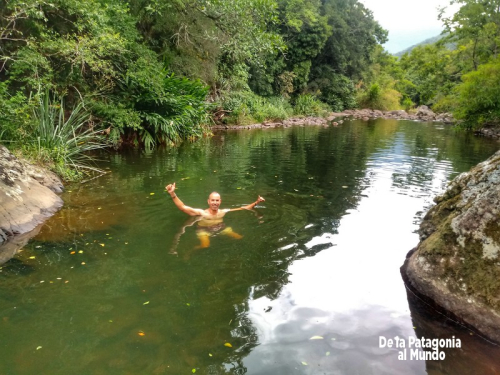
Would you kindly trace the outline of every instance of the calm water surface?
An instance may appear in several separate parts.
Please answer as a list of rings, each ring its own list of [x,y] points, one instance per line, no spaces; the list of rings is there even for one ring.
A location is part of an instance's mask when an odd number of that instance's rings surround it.
[[[500,374],[499,349],[408,297],[399,270],[408,251],[418,243],[417,227],[423,215],[450,179],[490,156],[499,147],[497,143],[454,132],[444,125],[381,120],[367,123],[353,122],[337,127],[312,127],[220,133],[211,139],[151,153],[132,152],[106,155],[107,176],[70,188],[63,196],[66,206],[43,226],[40,233],[13,259],[3,265],[0,274],[0,374],[193,374],[335,374]],[[179,197],[191,207],[205,208],[208,194],[215,190],[222,195],[222,207],[235,208],[254,201],[259,194],[267,199],[253,211],[230,212],[224,219],[225,229],[212,232],[209,249],[198,249],[200,227],[175,207],[163,186],[175,180]],[[462,349],[445,349],[445,361],[398,360],[398,348],[379,348],[379,336],[403,338],[408,343],[409,337],[462,338]],[[244,237],[237,239],[227,235],[228,228]]]

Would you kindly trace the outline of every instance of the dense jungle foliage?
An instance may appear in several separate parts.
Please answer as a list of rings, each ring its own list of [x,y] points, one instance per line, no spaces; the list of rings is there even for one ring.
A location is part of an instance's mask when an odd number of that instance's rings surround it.
[[[500,44],[500,0],[452,0],[449,4],[457,4],[461,6],[454,15],[447,17],[441,12],[440,18],[444,26],[443,37],[433,44],[416,47],[398,59],[381,51],[376,58],[377,62],[371,66],[373,79],[368,81],[371,85],[361,98],[360,105],[377,107],[384,106],[398,98],[401,105],[407,110],[419,105],[427,105],[437,112],[451,111],[464,128],[478,128],[487,125],[499,125],[500,113],[500,60],[498,55]]]
[[[348,108],[410,109],[423,103],[439,111],[451,111],[468,126],[497,122],[500,112],[498,74],[500,63],[497,53],[500,36],[499,1],[451,0],[462,6],[454,16],[442,19],[447,35],[436,44],[416,48],[399,60],[381,48],[388,35],[374,19],[372,12],[356,0],[0,0],[0,140],[23,150],[23,154],[50,164],[54,170],[63,170],[68,164],[79,173],[78,150],[113,144],[140,144],[146,147],[204,136],[213,122],[241,124],[286,118],[293,115],[319,115]],[[72,132],[61,131],[64,125],[80,129]],[[77,111],[76,123],[68,122],[73,111]],[[54,146],[55,138],[64,140]],[[66,178],[78,178],[67,173]]]

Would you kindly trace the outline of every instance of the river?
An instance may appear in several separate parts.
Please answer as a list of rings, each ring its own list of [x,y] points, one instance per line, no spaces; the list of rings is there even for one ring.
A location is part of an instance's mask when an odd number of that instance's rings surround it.
[[[65,207],[49,220],[21,252],[0,268],[0,374],[448,374],[500,374],[500,349],[426,307],[407,294],[399,269],[408,251],[418,244],[417,227],[433,200],[455,176],[491,156],[498,148],[497,142],[455,131],[444,124],[389,120],[349,121],[337,127],[319,126],[220,132],[211,138],[149,152],[134,150],[104,154],[100,165],[110,173],[84,184],[68,186],[63,196]],[[229,212],[217,228],[204,228],[177,209],[163,187],[176,181],[178,197],[190,207],[207,208],[207,197],[213,190],[221,193],[223,208],[234,208],[254,202],[259,194],[267,200],[251,211]],[[444,360],[423,360],[398,358],[404,348],[386,346],[382,340],[397,337],[408,347],[412,338],[460,338],[461,348],[443,348]]]

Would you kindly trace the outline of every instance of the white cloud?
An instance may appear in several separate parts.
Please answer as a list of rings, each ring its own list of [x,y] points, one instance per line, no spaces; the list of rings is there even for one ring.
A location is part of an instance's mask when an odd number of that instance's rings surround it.
[[[450,15],[459,7],[449,5],[449,0],[419,0],[419,2],[407,0],[359,0],[369,9],[373,11],[374,17],[381,25],[381,26],[389,31],[389,42],[384,46],[388,51],[393,53],[398,52],[410,46],[418,43],[428,38],[438,35],[442,30],[442,23],[438,19],[438,7],[446,6]]]

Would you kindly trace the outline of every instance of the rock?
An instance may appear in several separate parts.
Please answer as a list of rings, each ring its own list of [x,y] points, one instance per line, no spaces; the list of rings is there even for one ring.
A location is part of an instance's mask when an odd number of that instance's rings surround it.
[[[59,209],[63,203],[60,197],[56,195],[54,191],[62,191],[62,183],[55,175],[40,168],[31,166],[13,156],[5,147],[0,145],[0,244],[13,236],[29,232]]]
[[[402,272],[406,275],[409,286],[493,341],[500,342],[500,160],[500,150],[489,159],[455,178],[443,194],[435,198],[436,205],[431,208],[424,218],[419,231],[421,240],[415,252],[409,256],[402,268]]]
[[[427,117],[425,118],[432,117],[432,119],[435,115],[435,113],[426,106],[424,105],[417,107],[417,109],[416,116],[419,117]]]
[[[12,258],[18,253],[19,249],[23,248],[29,241],[33,237],[37,235],[40,232],[41,226],[40,224],[31,231],[23,234],[17,235],[11,238],[7,241],[0,245],[0,265],[4,264]]]
[[[495,138],[500,138],[500,128],[494,127],[485,127],[480,129],[475,132],[476,134],[488,137]]]
[[[401,116],[406,116],[408,115],[406,111],[402,110],[392,110],[394,111],[390,111],[389,113],[394,115]]]

